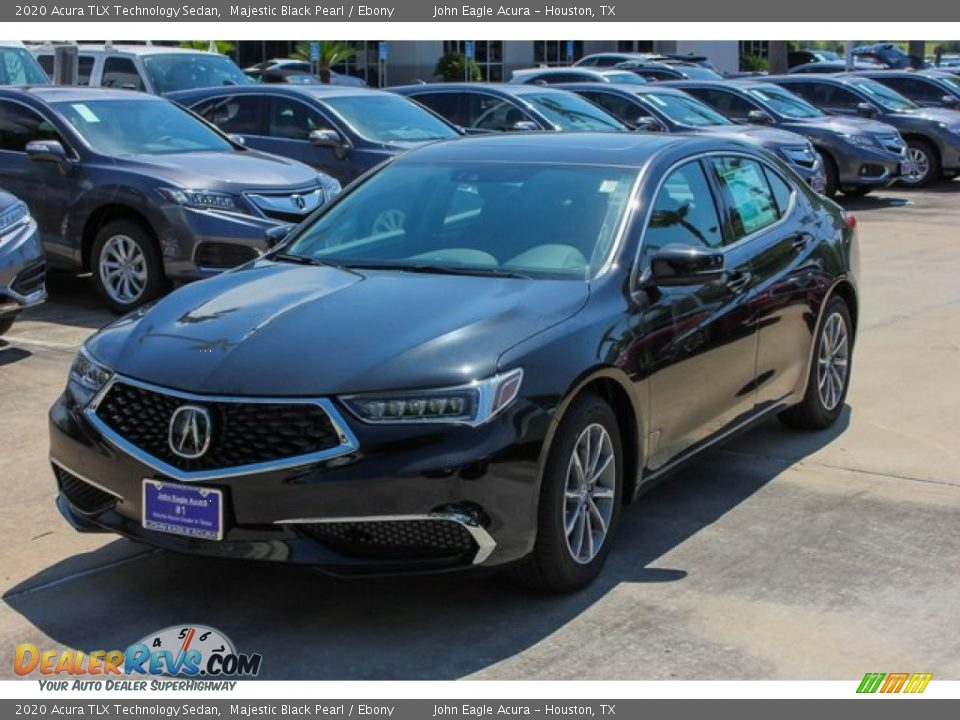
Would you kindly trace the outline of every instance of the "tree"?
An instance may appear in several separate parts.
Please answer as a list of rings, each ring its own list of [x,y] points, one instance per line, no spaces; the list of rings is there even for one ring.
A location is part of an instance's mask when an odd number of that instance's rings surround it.
[[[319,55],[317,62],[317,72],[322,82],[327,84],[331,83],[331,70],[333,66],[348,59],[356,54],[357,50],[349,46],[345,41],[319,41],[318,45]],[[312,42],[301,42],[296,45],[291,57],[309,61],[314,61],[311,49]]]
[[[188,49],[200,50],[205,51],[212,50],[211,43],[217,52],[226,55],[233,52],[235,48],[234,44],[228,41],[180,41],[180,47]]]
[[[472,59],[468,60],[462,53],[452,52],[444,55],[438,60],[434,73],[447,82],[462,82],[466,79],[473,81],[481,81],[483,77],[480,68]]]

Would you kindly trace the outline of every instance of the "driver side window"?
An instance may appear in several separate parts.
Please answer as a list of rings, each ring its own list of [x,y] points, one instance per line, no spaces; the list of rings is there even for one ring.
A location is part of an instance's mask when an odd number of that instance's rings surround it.
[[[33,111],[16,103],[8,102],[0,102],[0,150],[12,151],[24,153],[27,144],[32,141],[51,140],[59,141],[69,150],[59,133],[46,119]]]
[[[643,241],[642,261],[648,261],[653,254],[667,245],[685,245],[704,248],[720,248],[723,244],[723,235],[721,223],[714,197],[700,162],[693,161],[674,170],[667,178],[661,187],[654,204]]]

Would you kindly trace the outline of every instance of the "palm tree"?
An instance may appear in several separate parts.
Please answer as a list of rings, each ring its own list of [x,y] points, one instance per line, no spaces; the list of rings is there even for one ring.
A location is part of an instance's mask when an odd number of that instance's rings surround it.
[[[228,41],[182,41],[178,44],[183,48],[206,51],[213,51],[225,55],[231,53],[235,48],[234,44]]]
[[[320,41],[319,46],[319,57],[316,62],[318,75],[323,83],[329,84],[331,80],[331,67],[355,55],[358,51],[350,46],[344,41]],[[311,42],[301,42],[296,45],[290,57],[312,61]]]

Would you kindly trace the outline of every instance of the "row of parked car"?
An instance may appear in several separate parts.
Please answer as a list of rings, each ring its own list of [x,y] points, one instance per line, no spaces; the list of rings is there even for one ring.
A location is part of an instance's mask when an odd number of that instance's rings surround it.
[[[105,304],[122,314],[163,294],[170,284],[203,278],[254,259],[366,171],[418,145],[476,134],[530,132],[639,132],[692,134],[748,143],[776,155],[819,194],[859,196],[896,181],[916,188],[960,172],[960,111],[922,105],[895,91],[896,72],[777,76],[728,79],[690,59],[636,57],[632,65],[619,54],[586,57],[574,68],[520,70],[510,83],[433,83],[374,90],[354,85],[249,84],[210,80],[212,69],[233,63],[221,55],[154,47],[100,48],[83,78],[87,86],[52,87],[28,50],[14,46],[3,48],[7,87],[0,87],[0,187],[30,205],[44,253],[24,253],[19,273],[0,275],[0,316],[8,324],[17,310],[43,298],[38,292],[22,292],[46,267],[88,272]],[[386,200],[382,211],[370,217],[371,228],[384,230],[401,221]],[[684,77],[662,79],[643,75],[653,63],[678,70]],[[114,60],[138,58],[123,76]],[[960,99],[960,86],[946,83],[943,92]],[[19,231],[24,220],[15,211],[10,226]],[[174,58],[188,59],[179,71]]]

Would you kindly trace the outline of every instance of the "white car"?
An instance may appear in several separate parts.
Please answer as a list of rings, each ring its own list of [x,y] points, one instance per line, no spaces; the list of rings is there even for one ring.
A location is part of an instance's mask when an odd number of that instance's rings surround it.
[[[45,84],[49,82],[47,77],[32,55],[22,42],[0,40],[0,85],[30,85]]]
[[[510,83],[515,84],[551,84],[589,82],[596,82],[630,84],[645,84],[645,79],[628,70],[612,69],[597,69],[578,67],[544,67],[540,68],[522,69],[513,71]]]

